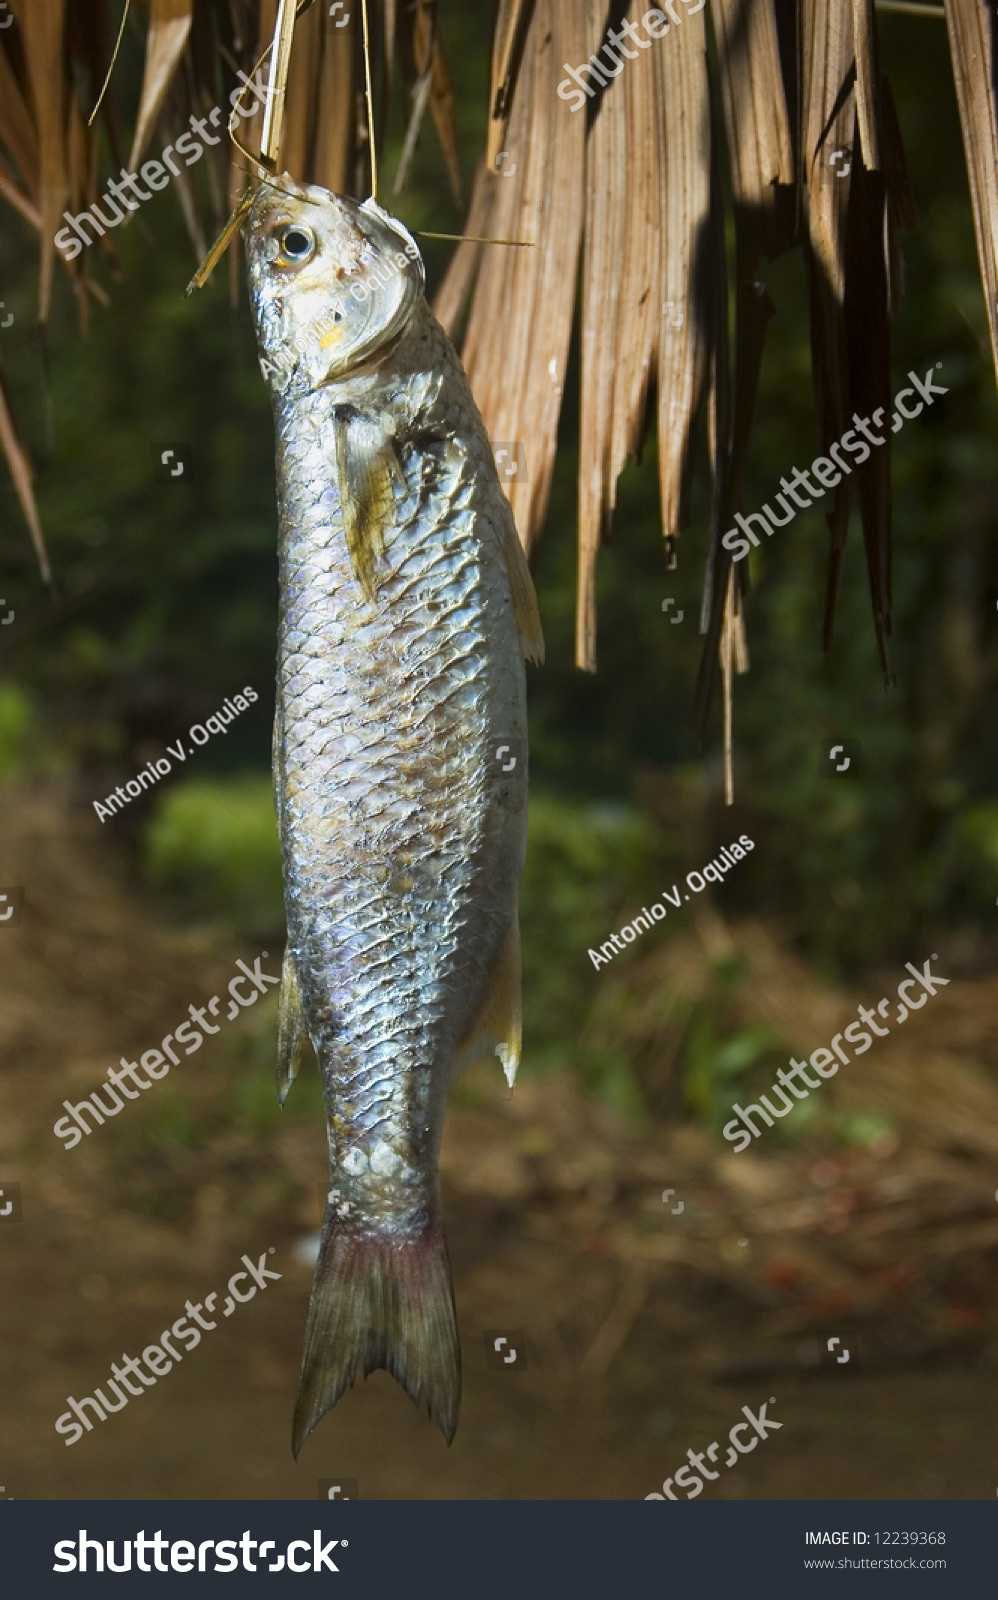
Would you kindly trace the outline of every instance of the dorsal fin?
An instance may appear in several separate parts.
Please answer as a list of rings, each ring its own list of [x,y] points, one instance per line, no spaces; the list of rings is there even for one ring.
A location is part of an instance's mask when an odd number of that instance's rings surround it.
[[[519,539],[511,508],[505,518],[504,553],[510,584],[522,655],[525,661],[540,664],[544,661],[544,642],[534,586],[527,560]]]

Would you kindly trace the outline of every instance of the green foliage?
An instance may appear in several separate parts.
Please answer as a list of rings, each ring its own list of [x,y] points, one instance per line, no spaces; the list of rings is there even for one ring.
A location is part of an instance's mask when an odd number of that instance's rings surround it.
[[[870,1148],[896,1137],[895,1124],[888,1116],[876,1111],[857,1111],[838,1115],[836,1119],[836,1131],[841,1141],[848,1145]]]
[[[686,1103],[693,1115],[715,1130],[719,1130],[739,1089],[737,1079],[779,1050],[781,1041],[772,1031],[764,1028],[747,1029],[726,1038],[719,1038],[715,1016],[710,1008],[701,1005],[695,1009],[686,1033],[684,1088]]]
[[[14,682],[0,680],[0,782],[15,782],[40,776],[64,774],[70,764],[65,750],[51,734],[38,710],[37,697],[29,694]]]
[[[27,695],[13,683],[0,684],[0,778],[10,781],[18,779],[24,774],[26,753],[32,724],[32,709]]]
[[[145,1109],[145,1114],[141,1121],[141,1140],[163,1155],[174,1155],[177,1151],[201,1149],[206,1139],[206,1130],[202,1119],[194,1111],[189,1100],[180,1089],[171,1088],[159,1092],[157,1098]],[[132,1141],[138,1136],[129,1131]]]
[[[520,898],[524,977],[524,1072],[569,1064],[628,1115],[639,1114],[642,1099],[625,1054],[589,1038],[598,992],[597,975],[587,954],[628,918],[623,907],[642,900],[655,882],[661,852],[655,828],[638,810],[619,803],[578,803],[536,791],[531,795],[528,852]]]
[[[200,915],[218,918],[248,933],[264,935],[283,929],[283,895],[280,853],[275,821],[271,780],[266,775],[253,773],[224,779],[187,779],[158,794],[143,840],[144,859],[150,882],[180,898],[188,909]]]
[[[276,1032],[269,1037],[269,1058],[266,1063],[258,1062],[241,1064],[239,1074],[232,1080],[229,1091],[227,1124],[247,1128],[259,1133],[270,1131],[292,1120],[302,1120],[321,1125],[325,1116],[321,1080],[310,1055],[304,1064],[299,1077],[293,1085],[283,1108],[278,1101],[275,1076]]]
[[[960,817],[957,832],[958,841],[979,863],[986,863],[993,868],[998,868],[998,803],[988,802],[967,807]]]

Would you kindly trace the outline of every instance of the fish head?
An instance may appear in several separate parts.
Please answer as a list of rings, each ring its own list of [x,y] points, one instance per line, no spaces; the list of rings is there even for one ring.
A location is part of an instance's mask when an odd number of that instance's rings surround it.
[[[419,248],[403,225],[370,198],[362,203],[314,185],[297,185],[286,173],[281,179],[261,185],[243,228],[252,304],[262,368],[273,393],[293,388],[309,390],[375,369],[400,339],[424,293],[425,277]]]

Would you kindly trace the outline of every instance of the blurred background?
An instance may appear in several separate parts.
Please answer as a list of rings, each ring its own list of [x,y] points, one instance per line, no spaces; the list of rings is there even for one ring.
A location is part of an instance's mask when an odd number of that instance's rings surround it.
[[[0,1479],[14,1498],[311,1498],[320,1476],[357,1478],[361,1498],[639,1498],[771,1394],[782,1431],[704,1492],[734,1498],[991,1498],[998,1358],[998,755],[995,748],[998,414],[954,92],[939,22],[886,15],[880,25],[921,225],[903,238],[908,292],[894,326],[894,388],[935,366],[949,393],[894,437],[896,690],[881,687],[861,544],[854,528],[833,652],[820,656],[825,518],[806,511],[751,557],[750,672],[735,683],[735,806],[724,807],[718,716],[701,744],[691,731],[709,486],[706,446],[674,572],[662,555],[653,443],[623,477],[612,541],[599,557],[599,673],[574,669],[577,349],[569,373],[551,504],[535,567],[548,661],[530,671],[531,835],[522,895],[525,1057],[512,1098],[498,1069],[475,1068],[452,1092],[442,1166],[466,1373],[462,1422],[452,1450],[383,1372],[351,1389],[292,1463],[289,1431],[326,1162],[321,1096],[311,1064],[280,1111],[273,1083],[276,1003],[263,1000],[123,1114],[69,1153],[50,1132],[65,1099],[86,1095],[120,1058],[149,1048],[264,948],[276,972],[285,932],[269,770],[277,596],[272,428],[244,294],[233,310],[223,272],[188,301],[182,292],[195,264],[173,192],[155,196],[116,237],[124,271],[83,339],[61,282],[45,347],[36,335],[37,243],[8,209],[0,217],[3,376],[32,457],[55,582],[46,592],[12,487],[1,484],[0,594],[13,619],[0,630],[0,885],[24,888],[23,920],[0,930],[0,1184],[20,1183],[24,1221],[0,1227]],[[744,500],[752,511],[816,451],[803,266],[795,253],[764,272],[778,314],[770,328]],[[790,1054],[807,1055],[930,956],[949,987],[738,1157],[719,1135],[729,1105],[764,1093]],[[54,1419],[213,1288],[271,1245],[282,1277],[145,1396],[67,1450]],[[456,96],[465,193],[484,143],[491,19],[471,7],[441,14]],[[744,832],[757,846],[726,878],[595,973],[586,951]],[[247,684],[259,702],[103,825],[92,807]],[[388,201],[410,228],[458,232],[464,220],[427,127],[404,195]],[[517,1332],[528,1369],[498,1372],[485,1365],[484,1329]],[[118,71],[139,90],[142,44],[127,31]],[[406,123],[399,92],[389,133],[389,181]],[[167,481],[155,469],[164,448],[183,452],[185,474]],[[424,239],[431,289],[452,247]],[[838,741],[851,752],[850,772],[831,777],[826,750]]]

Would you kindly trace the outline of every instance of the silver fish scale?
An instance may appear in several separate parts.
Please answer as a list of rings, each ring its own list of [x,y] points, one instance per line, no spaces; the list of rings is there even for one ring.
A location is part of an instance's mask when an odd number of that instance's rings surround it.
[[[413,1230],[424,1224],[433,1194],[446,1091],[456,1046],[479,1009],[499,945],[509,928],[525,851],[526,771],[505,788],[495,782],[497,740],[526,745],[525,682],[503,550],[503,519],[510,514],[498,484],[488,439],[452,347],[423,302],[400,345],[376,373],[303,395],[289,390],[277,402],[282,607],[278,669],[278,799],[289,937],[309,1030],[322,1066],[334,1180],[360,1222]],[[378,599],[366,599],[353,572],[344,534],[333,434],[334,407],[346,404],[389,423],[407,487],[396,487],[396,518],[377,569]]]

